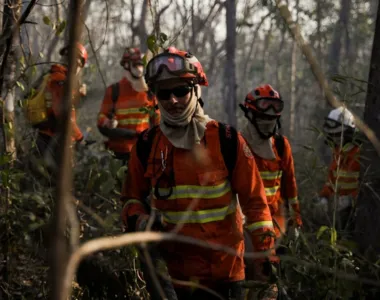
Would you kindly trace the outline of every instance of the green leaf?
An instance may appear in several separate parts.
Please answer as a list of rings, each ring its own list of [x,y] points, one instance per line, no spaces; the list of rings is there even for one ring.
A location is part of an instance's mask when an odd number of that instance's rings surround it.
[[[48,16],[44,16],[43,19],[44,24],[49,25],[51,25],[51,22],[49,17]]]
[[[319,238],[320,240],[320,238],[322,235],[326,230],[329,230],[329,227],[327,226],[321,226],[318,231],[316,236],[318,240]]]
[[[331,228],[331,244],[334,245],[336,244],[337,238],[337,232],[335,228]]]
[[[155,55],[158,53],[156,53],[157,51],[156,52],[157,46],[157,44],[156,39],[154,35],[150,35],[147,39],[147,45],[149,50]]]
[[[25,91],[25,87],[24,86],[21,82],[17,81],[16,82],[17,86],[23,91]]]
[[[117,177],[119,180],[123,180],[125,176],[126,172],[128,169],[128,167],[126,166],[122,166],[117,172]]]
[[[39,52],[39,55],[42,59],[44,56],[45,55],[41,52]]]
[[[147,55],[144,55],[142,61],[145,68],[147,64]]]
[[[22,55],[19,61],[22,67],[25,67],[25,57],[23,56]]]
[[[12,158],[11,157],[10,155],[1,155],[0,158],[0,166],[4,165],[10,162]]]
[[[58,36],[63,32],[66,27],[66,21],[64,20],[57,26],[56,31],[56,35]]]

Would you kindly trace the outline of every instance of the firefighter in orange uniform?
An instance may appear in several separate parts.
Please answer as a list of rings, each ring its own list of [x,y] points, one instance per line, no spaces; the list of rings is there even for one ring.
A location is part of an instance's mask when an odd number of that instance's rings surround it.
[[[247,219],[246,228],[250,231],[255,252],[270,250],[273,245],[273,226],[270,211],[266,200],[264,187],[253,156],[242,136],[231,127],[217,122],[204,113],[201,103],[201,86],[207,86],[208,82],[200,62],[190,53],[171,47],[155,57],[148,63],[145,76],[147,83],[157,97],[161,116],[160,125],[142,133],[131,153],[126,180],[123,187],[122,199],[125,203],[122,214],[123,221],[128,232],[145,230],[150,212],[160,216],[153,224],[153,228],[169,232],[175,229],[179,234],[198,239],[205,242],[227,246],[236,250],[236,256],[221,251],[175,242],[167,242],[160,244],[160,252],[166,263],[171,277],[180,280],[195,281],[212,289],[226,299],[244,299],[241,283],[245,278],[243,255],[244,251],[243,228],[242,218],[235,194],[239,195],[239,203]],[[203,290],[176,285],[175,289],[178,299],[220,299]],[[269,259],[266,257],[254,259],[256,280],[268,280],[269,274],[265,272],[271,269]],[[232,145],[230,158],[235,157],[235,162],[232,169],[222,153],[228,145]],[[270,256],[271,260],[276,260],[275,256]],[[228,143],[221,141],[227,139]]]
[[[124,161],[128,160],[132,147],[136,140],[139,133],[153,125],[158,124],[159,120],[158,114],[154,112],[150,118],[149,110],[155,110],[155,100],[153,96],[148,93],[148,88],[145,82],[143,75],[144,70],[141,52],[138,48],[127,48],[120,62],[121,66],[126,70],[125,75],[119,82],[112,85],[107,88],[98,118],[98,128],[101,133],[109,139],[105,143],[106,148],[112,151],[116,158]]]
[[[249,121],[243,131],[243,135],[253,151],[258,168],[265,187],[265,192],[275,226],[276,236],[278,237],[287,232],[287,226],[291,225],[289,233],[298,235],[298,228],[302,226],[302,220],[300,212],[300,208],[297,196],[297,189],[293,158],[291,148],[288,139],[284,136],[277,133],[277,129],[279,121],[284,105],[279,93],[275,90],[270,85],[266,84],[258,87],[248,94],[245,99],[244,104],[240,106],[244,112],[246,117]],[[289,208],[291,208],[292,215],[288,223],[288,214]]]
[[[324,211],[328,211],[328,205],[333,201],[335,194],[337,197],[337,212],[339,213],[338,224],[338,228],[342,229],[347,225],[353,225],[350,217],[358,195],[359,188],[360,162],[359,164],[360,147],[360,143],[355,137],[355,131],[356,127],[354,121],[354,117],[348,109],[342,106],[331,111],[325,121],[323,130],[327,137],[326,143],[333,145],[333,159],[329,169],[328,180],[320,192],[318,197],[314,199],[314,204],[321,207]]]
[[[60,115],[60,107],[64,92],[64,85],[67,78],[68,70],[66,65],[62,64],[55,64],[51,66],[49,78],[47,83],[45,95],[48,117],[48,121],[38,125],[38,135],[36,143],[40,153],[43,154],[48,150],[54,159],[57,148],[56,140],[55,139],[57,132],[58,119]],[[83,89],[83,85],[80,89],[78,86],[73,93],[74,100],[71,114],[72,142],[81,142],[83,139],[83,135],[76,122],[76,114],[74,106],[75,100],[78,96],[82,96],[86,93]],[[77,52],[77,69],[76,74],[78,75],[86,63],[88,58],[88,54],[84,46],[77,42],[76,48]],[[68,55],[68,45],[60,50],[60,55],[64,57],[67,61]]]

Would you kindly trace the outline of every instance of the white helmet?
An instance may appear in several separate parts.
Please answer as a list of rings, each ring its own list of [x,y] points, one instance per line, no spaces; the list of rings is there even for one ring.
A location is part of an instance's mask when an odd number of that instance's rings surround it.
[[[341,107],[331,110],[327,118],[325,118],[325,122],[323,128],[326,133],[339,133],[348,129],[354,130],[355,129],[354,116],[346,107],[342,106]]]

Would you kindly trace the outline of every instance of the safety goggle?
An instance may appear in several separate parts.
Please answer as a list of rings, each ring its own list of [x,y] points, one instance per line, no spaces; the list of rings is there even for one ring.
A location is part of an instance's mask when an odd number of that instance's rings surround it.
[[[146,76],[147,80],[151,80],[158,76],[161,72],[165,69],[170,73],[174,75],[179,75],[185,73],[190,73],[195,74],[197,73],[197,69],[194,65],[190,63],[180,55],[171,53],[162,53],[155,57],[150,60],[146,68]]]
[[[191,91],[193,87],[189,85],[184,85],[186,86],[178,86],[171,89],[161,89],[153,90],[159,101],[160,100],[169,100],[172,93],[175,97],[180,98],[186,96]]]
[[[267,98],[260,98],[255,101],[251,101],[259,111],[264,112],[268,111],[271,108],[277,113],[283,112],[282,111],[284,107],[284,103],[283,101],[279,99]]]
[[[329,118],[325,118],[324,127],[331,129],[335,129],[339,127],[343,127],[345,126],[341,124],[343,123],[338,122],[335,120]]]

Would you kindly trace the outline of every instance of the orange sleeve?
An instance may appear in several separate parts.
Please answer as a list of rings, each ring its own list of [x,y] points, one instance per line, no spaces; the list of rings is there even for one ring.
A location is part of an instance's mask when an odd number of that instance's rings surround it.
[[[56,73],[52,73],[48,86],[48,90],[52,95],[52,109],[54,116],[58,119],[61,114],[61,105],[64,95],[64,88],[66,77],[64,74],[58,72]],[[71,116],[72,136],[75,141],[80,141],[83,137],[83,135],[77,124],[76,119],[75,107],[72,107]]]
[[[273,225],[270,210],[267,203],[264,186],[262,181],[252,153],[249,147],[239,132],[238,137],[237,159],[232,178],[232,189],[237,192],[243,213],[246,217],[246,228],[251,232],[252,236],[253,246],[256,251],[264,251],[268,250],[274,246],[274,238]]]
[[[108,116],[112,109],[113,104],[112,101],[112,88],[110,85],[106,90],[103,100],[98,116],[98,121],[97,125],[100,127],[102,127],[107,119],[109,118]]]
[[[126,178],[123,184],[122,191],[122,195],[121,200],[125,203],[122,212],[122,219],[125,226],[127,226],[127,221],[129,217],[136,216],[147,213],[144,207],[145,198],[149,195],[150,191],[150,187],[149,180],[144,177],[145,172],[142,165],[139,160],[137,155],[136,148],[136,143],[132,149],[130,159],[128,163],[128,169]]]
[[[293,219],[298,226],[302,226],[302,221],[299,202],[298,200],[298,196],[296,180],[294,164],[291,147],[288,139],[284,136],[284,144],[285,148],[284,153],[284,163],[283,168],[286,172],[285,177],[285,186],[284,193],[286,194],[281,196],[287,199],[290,206],[291,206]]]

